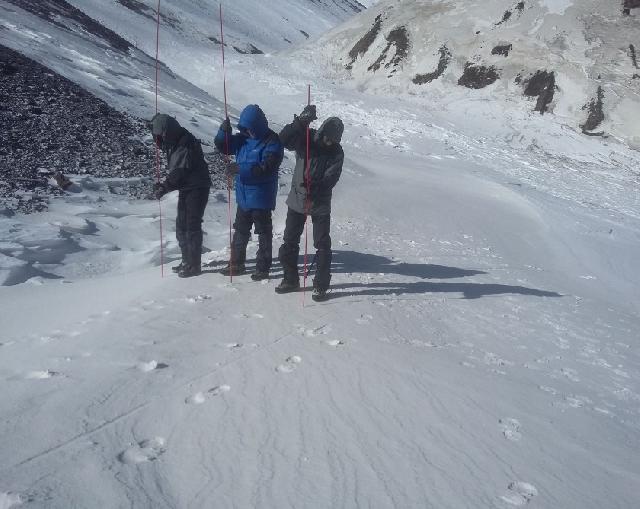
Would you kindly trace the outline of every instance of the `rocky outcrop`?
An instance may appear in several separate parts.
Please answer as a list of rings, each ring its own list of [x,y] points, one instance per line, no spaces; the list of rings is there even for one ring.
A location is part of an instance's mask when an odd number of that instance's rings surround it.
[[[384,67],[388,69],[392,67],[391,73],[395,72],[398,65],[407,57],[409,50],[409,38],[408,33],[405,27],[401,26],[394,29],[386,36],[387,44],[379,57],[367,70],[375,72],[380,69],[382,63],[389,58],[389,52],[392,46],[395,47],[395,54],[387,62]]]
[[[544,70],[539,70],[524,81],[524,95],[531,97],[538,97],[534,111],[540,112],[542,114],[548,111],[549,105],[553,100],[556,86],[555,83],[555,73]]]
[[[474,64],[470,62],[466,62],[463,74],[458,81],[458,85],[473,89],[482,89],[492,84],[500,78],[498,71],[494,66],[486,66]]]

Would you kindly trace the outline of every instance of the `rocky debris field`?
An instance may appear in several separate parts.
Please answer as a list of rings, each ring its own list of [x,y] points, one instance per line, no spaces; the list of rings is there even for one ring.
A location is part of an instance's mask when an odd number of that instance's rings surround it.
[[[86,175],[98,178],[133,178],[148,177],[148,184],[118,187],[138,198],[148,198],[155,176],[155,149],[145,121],[116,110],[79,86],[42,65],[4,46],[0,46],[0,123],[3,127],[0,131],[0,211],[29,213],[45,210],[51,196],[63,193],[50,177],[58,171],[68,175]],[[219,154],[211,152],[212,147],[204,146],[214,184],[221,188],[226,186],[223,172],[223,162]]]

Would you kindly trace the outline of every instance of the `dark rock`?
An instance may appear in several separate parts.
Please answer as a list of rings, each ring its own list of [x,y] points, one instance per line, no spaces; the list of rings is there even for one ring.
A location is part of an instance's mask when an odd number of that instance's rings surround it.
[[[382,27],[382,16],[380,13],[375,19],[373,26],[370,29],[354,46],[349,52],[348,56],[351,58],[351,62],[347,66],[349,69],[357,59],[366,53],[371,45],[377,37]]]
[[[385,68],[393,67],[392,73],[396,71],[397,66],[407,57],[409,49],[409,38],[408,33],[405,27],[401,26],[392,30],[386,38],[387,41],[387,45],[378,58],[367,70],[375,72],[380,68],[381,64],[388,56],[391,46],[395,46],[395,53],[391,60],[385,64]]]
[[[604,92],[600,85],[597,90],[596,98],[592,99],[589,103],[583,106],[583,110],[587,110],[589,113],[586,122],[580,125],[584,134],[588,134],[599,126],[605,119],[603,108]]]
[[[637,69],[639,68],[638,65],[637,57],[635,47],[632,43],[629,47],[631,61],[632,61],[633,66]]]
[[[524,81],[524,95],[531,97],[537,96],[538,98],[535,109],[533,110],[544,114],[548,109],[548,105],[552,102],[555,92],[555,73],[544,70],[540,70]]]
[[[501,55],[506,57],[508,56],[510,51],[512,50],[513,46],[512,44],[508,44],[504,45],[499,45],[493,48],[492,51],[492,55]]]
[[[463,74],[458,81],[458,85],[473,89],[482,89],[492,84],[500,78],[498,71],[494,66],[488,66],[476,65],[469,62],[465,65],[465,69]]]

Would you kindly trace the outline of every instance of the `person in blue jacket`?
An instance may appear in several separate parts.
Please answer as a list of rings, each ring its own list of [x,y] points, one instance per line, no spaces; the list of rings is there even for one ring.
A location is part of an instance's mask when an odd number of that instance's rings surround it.
[[[229,264],[221,272],[225,275],[239,275],[245,273],[246,250],[251,234],[251,226],[255,227],[254,231],[258,235],[259,245],[256,257],[256,268],[251,277],[256,281],[267,279],[272,263],[272,241],[273,237],[272,212],[275,208],[278,185],[278,171],[284,156],[284,148],[277,134],[269,128],[266,116],[258,105],[249,105],[242,111],[238,124],[239,133],[234,134],[229,118],[222,123],[214,141],[219,151],[228,155],[235,155],[235,164],[229,165],[229,173],[235,176],[235,182],[237,209]]]

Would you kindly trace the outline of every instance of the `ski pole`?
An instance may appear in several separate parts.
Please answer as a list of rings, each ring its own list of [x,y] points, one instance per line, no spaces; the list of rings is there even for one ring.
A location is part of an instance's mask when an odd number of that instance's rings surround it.
[[[304,265],[303,292],[303,306],[304,308],[306,295],[307,271],[308,243],[308,223],[307,219],[310,211],[310,153],[310,129],[308,124],[306,130],[306,160],[305,173],[306,187],[305,210],[305,242]],[[307,90],[308,94],[308,105],[311,105],[311,85],[309,84]]]
[[[233,283],[233,265],[234,259],[232,233],[232,219],[231,196],[232,180],[229,172],[227,175],[228,199],[229,236],[230,257],[229,262],[229,268],[230,282]],[[219,3],[219,9],[221,42],[223,74],[223,89],[224,97],[225,121],[229,118],[228,115],[227,89],[226,84],[226,73],[224,43],[223,16],[222,3]],[[229,134],[228,130],[225,130],[225,162],[228,166],[230,160],[229,147]]]
[[[159,45],[160,23],[160,6],[161,0],[158,0],[156,18],[157,23],[156,32],[156,40],[155,91],[155,113],[158,114],[159,76]],[[164,277],[164,266],[163,227],[162,206],[160,198],[158,198],[160,229],[160,251],[161,273],[161,277]],[[156,179],[158,184],[160,184],[161,177],[160,172],[160,148],[156,142]]]

